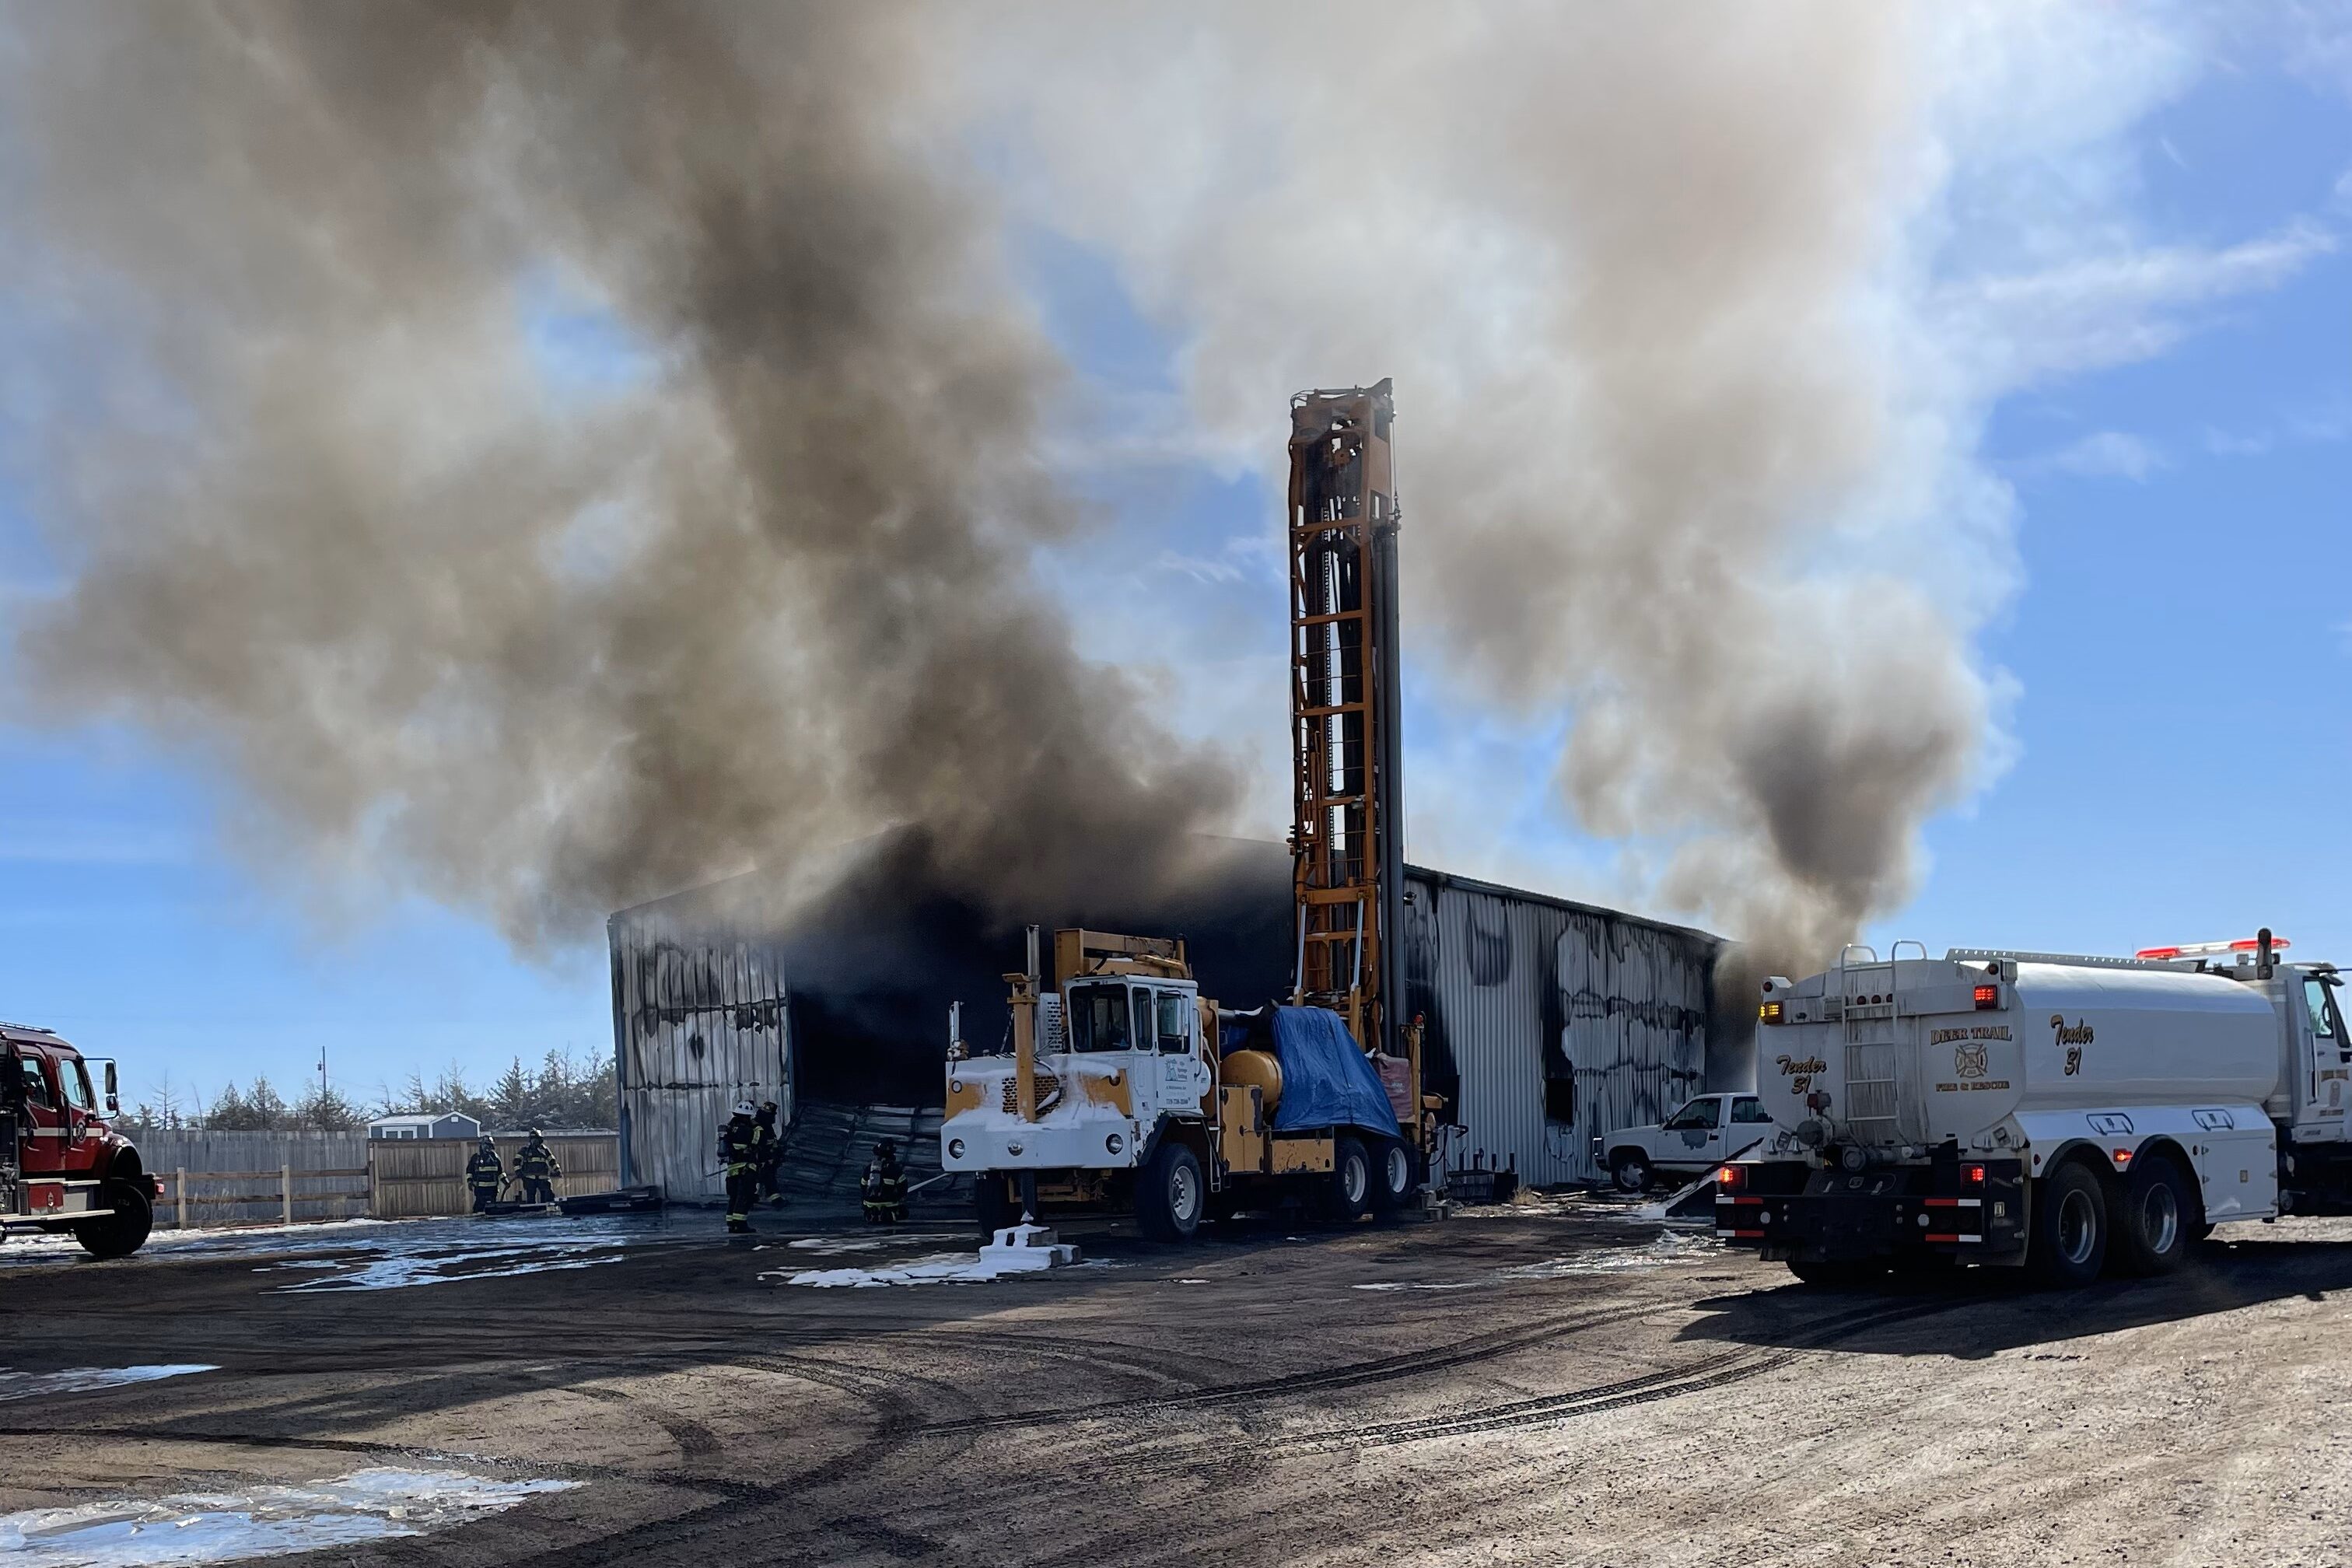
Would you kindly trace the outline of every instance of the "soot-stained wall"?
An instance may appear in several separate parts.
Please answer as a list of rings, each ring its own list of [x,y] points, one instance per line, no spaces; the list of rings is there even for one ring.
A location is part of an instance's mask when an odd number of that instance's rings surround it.
[[[1454,1163],[1515,1163],[1522,1180],[1537,1185],[1595,1180],[1601,1175],[1592,1142],[1605,1129],[1655,1121],[1710,1081],[1711,1067],[1737,1073],[1748,1029],[1717,1006],[1715,970],[1725,943],[1706,932],[1411,867],[1404,914],[1408,1014],[1423,1017],[1426,1072],[1433,1090],[1453,1099],[1463,1127]]]

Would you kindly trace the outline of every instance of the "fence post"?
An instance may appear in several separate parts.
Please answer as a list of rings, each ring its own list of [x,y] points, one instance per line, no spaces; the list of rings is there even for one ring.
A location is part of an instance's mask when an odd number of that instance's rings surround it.
[[[176,1167],[174,1173],[174,1192],[177,1228],[183,1230],[189,1228],[187,1183],[185,1167]]]
[[[294,1203],[292,1168],[289,1164],[281,1164],[281,1177],[284,1223],[290,1226],[294,1221]]]

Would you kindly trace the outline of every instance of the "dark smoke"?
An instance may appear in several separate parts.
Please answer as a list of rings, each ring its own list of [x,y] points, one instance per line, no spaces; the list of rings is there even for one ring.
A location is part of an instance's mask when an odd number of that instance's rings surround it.
[[[1078,660],[1062,614],[1031,582],[1027,553],[1076,525],[1037,459],[1038,409],[1059,368],[1001,276],[992,221],[950,142],[926,125],[927,52],[915,14],[898,6],[321,3],[18,7],[0,55],[0,273],[87,373],[19,409],[30,494],[71,579],[12,628],[29,715],[51,724],[117,718],[163,734],[226,770],[252,804],[240,830],[260,856],[327,871],[395,867],[431,897],[484,910],[526,945],[584,937],[604,910],[758,862],[789,869],[812,846],[919,822],[949,885],[1001,910],[1054,899],[1110,861],[1141,887],[1177,874],[1185,834],[1222,819],[1236,795],[1229,768],[1149,723],[1118,674]],[[620,323],[629,344],[551,384],[533,301],[555,298]]]

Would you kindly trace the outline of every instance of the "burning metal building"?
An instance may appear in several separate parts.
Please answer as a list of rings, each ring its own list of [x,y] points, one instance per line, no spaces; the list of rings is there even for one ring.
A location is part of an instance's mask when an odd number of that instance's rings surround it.
[[[1023,933],[944,888],[919,836],[880,840],[824,895],[795,903],[757,872],[620,911],[608,921],[624,1184],[654,1184],[678,1200],[719,1195],[712,1140],[735,1100],[775,1100],[785,1120],[807,1126],[900,1125],[919,1132],[940,1099],[950,1005],[961,1002],[967,1038],[991,1044],[1004,1024],[1003,975],[1021,965]],[[1702,931],[1407,866],[1402,918],[1405,1015],[1423,1022],[1429,1088],[1454,1107],[1453,1163],[1515,1168],[1531,1184],[1598,1179],[1592,1140],[1608,1126],[1655,1119],[1689,1092],[1746,1074],[1748,1027],[1717,1005],[1713,973],[1725,943]],[[1184,936],[1205,994],[1247,1007],[1289,993],[1295,942],[1291,858],[1279,843],[1218,839],[1204,846],[1198,872],[1180,891],[1039,912],[1041,922]]]

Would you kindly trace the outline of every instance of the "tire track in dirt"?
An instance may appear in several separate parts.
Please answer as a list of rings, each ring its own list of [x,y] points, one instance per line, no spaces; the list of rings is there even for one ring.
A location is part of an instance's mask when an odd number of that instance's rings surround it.
[[[1576,1315],[1475,1337],[1445,1350],[1408,1352],[1344,1366],[1129,1400],[1106,1400],[1039,1411],[1015,1412],[925,1424],[909,1436],[928,1439],[1010,1428],[1041,1428],[1113,1417],[1124,1418],[1167,1410],[1210,1408],[1230,1405],[1268,1402],[1304,1394],[1360,1386],[1442,1373],[1590,1330],[1661,1311],[1657,1302]]]

